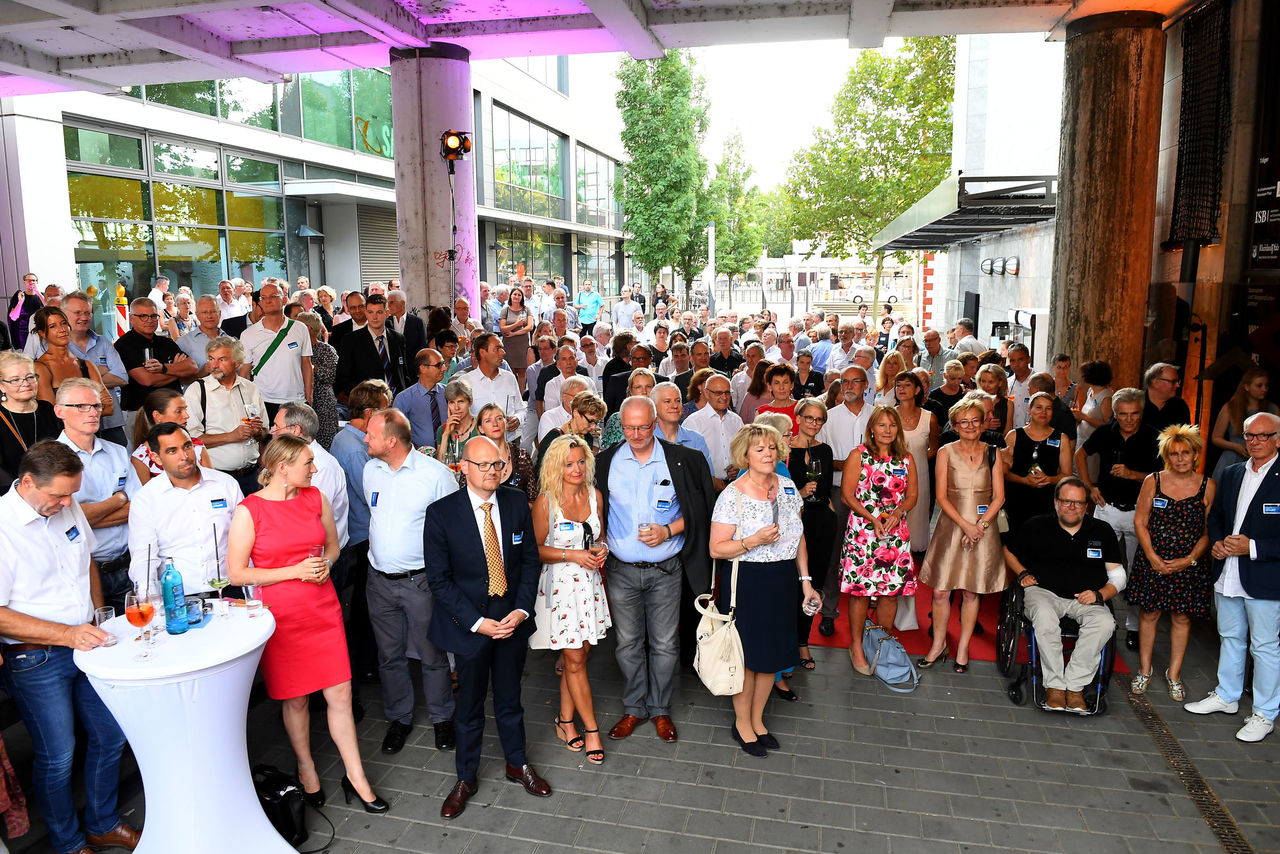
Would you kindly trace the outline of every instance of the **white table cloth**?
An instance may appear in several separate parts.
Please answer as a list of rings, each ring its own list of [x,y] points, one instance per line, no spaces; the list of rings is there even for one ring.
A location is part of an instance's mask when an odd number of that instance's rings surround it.
[[[104,626],[120,639],[117,645],[74,654],[74,662],[86,675],[125,733],[140,767],[146,799],[146,822],[136,854],[224,854],[231,851],[259,854],[294,854],[294,849],[281,838],[262,811],[251,778],[246,742],[246,721],[249,693],[264,645],[275,629],[274,619],[266,608],[250,619],[242,608],[233,608],[230,617],[206,618],[206,625],[176,636],[167,636],[154,648],[150,661],[134,661],[142,645],[133,640],[139,631],[119,616]]]

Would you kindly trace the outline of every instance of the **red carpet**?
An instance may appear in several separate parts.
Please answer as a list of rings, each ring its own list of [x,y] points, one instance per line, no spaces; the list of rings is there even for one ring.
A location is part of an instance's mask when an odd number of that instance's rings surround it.
[[[978,620],[985,631],[972,637],[969,650],[970,661],[994,662],[996,658],[996,641],[1001,595],[994,594],[983,597]],[[921,629],[894,633],[912,657],[925,656],[933,645],[928,633],[932,589],[921,584],[914,600]],[[835,634],[828,639],[817,632],[817,617],[810,633],[810,645],[848,649],[851,639],[847,615],[849,611],[848,594],[841,594],[840,615],[835,622]],[[959,595],[951,609],[947,635],[952,657],[960,635],[960,621]],[[1027,658],[1025,638],[1020,637],[1017,661],[1022,662]],[[1131,672],[1120,656],[1116,657],[1115,671],[1121,673]]]

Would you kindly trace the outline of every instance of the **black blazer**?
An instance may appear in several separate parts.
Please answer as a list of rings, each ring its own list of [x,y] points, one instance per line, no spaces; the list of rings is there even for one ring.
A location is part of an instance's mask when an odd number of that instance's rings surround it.
[[[468,490],[464,488],[431,503],[426,510],[423,533],[426,575],[436,605],[427,636],[439,648],[462,655],[476,655],[494,640],[470,629],[484,614],[489,600],[487,563],[482,537],[472,520],[473,514]],[[511,639],[524,645],[534,629],[534,610],[541,567],[536,536],[526,496],[512,487],[501,486],[494,494],[498,512],[497,526],[502,540],[504,564],[512,608],[524,610],[530,615],[514,632]]]
[[[1239,533],[1254,541],[1259,559],[1253,561],[1248,554],[1238,557],[1241,585],[1251,597],[1270,600],[1280,599],[1280,460],[1273,464],[1249,505]],[[1228,467],[1221,476],[1208,517],[1208,534],[1211,544],[1223,540],[1234,528],[1235,514],[1245,469],[1251,462],[1247,460]],[[1225,561],[1214,560],[1213,573],[1215,581],[1222,573]]]
[[[685,402],[689,402],[689,389],[692,377],[696,370],[692,368],[684,372],[676,374],[671,380],[678,388],[681,392],[682,398]]]
[[[347,393],[363,380],[384,378],[382,367],[372,333],[367,327],[345,336],[339,349],[339,359],[334,386],[336,392]],[[391,365],[391,382],[394,394],[408,387],[408,368],[404,336],[388,328],[385,332]]]
[[[711,564],[709,554],[709,535],[711,516],[714,505],[714,488],[705,458],[700,451],[656,439],[661,443],[684,522],[684,541],[680,555],[684,572],[695,595],[711,589]],[[596,485],[605,501],[600,509],[604,526],[608,530],[609,471],[612,459],[626,443],[609,448],[596,457]]]
[[[403,319],[397,323],[397,331],[401,333],[405,339],[407,363],[411,365],[419,352],[428,346],[425,325],[423,319],[407,312]],[[416,378],[416,367],[407,372]]]
[[[354,323],[349,317],[348,319],[335,324],[331,327],[328,343],[336,350],[340,350],[342,340],[349,334],[354,331]]]
[[[630,370],[624,373],[615,374],[604,381],[604,393],[603,398],[609,414],[619,411],[621,405],[627,396],[627,389],[631,374]],[[669,381],[666,377],[655,372],[655,384]]]

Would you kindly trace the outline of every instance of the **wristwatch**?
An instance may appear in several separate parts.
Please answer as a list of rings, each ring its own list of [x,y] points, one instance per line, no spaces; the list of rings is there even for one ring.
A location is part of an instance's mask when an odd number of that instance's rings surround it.
[[[1192,559],[1189,564],[1189,568],[1198,568],[1199,563],[1197,559]]]
[[[980,519],[978,523],[984,531],[989,529],[990,523],[984,519]]]

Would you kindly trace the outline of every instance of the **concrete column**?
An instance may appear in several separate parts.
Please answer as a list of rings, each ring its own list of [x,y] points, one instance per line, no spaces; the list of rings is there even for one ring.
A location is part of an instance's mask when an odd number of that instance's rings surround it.
[[[1083,18],[1068,24],[1065,54],[1059,177],[1051,304],[1051,348],[1081,360],[1095,358],[1109,360],[1115,375],[1113,386],[1137,385],[1140,373],[1154,222],[1165,40],[1162,15],[1148,12],[1115,12]]]
[[[437,42],[428,48],[392,50],[390,61],[394,123],[397,216],[401,278],[411,308],[430,304],[451,309],[455,295],[466,295],[474,307],[477,303],[479,272],[474,159],[456,161],[453,182],[454,205],[451,211],[448,165],[440,158],[440,135],[447,130],[471,131],[473,143],[477,142],[468,49]],[[454,281],[450,281],[449,249],[456,250]],[[456,224],[456,238],[451,232]]]

